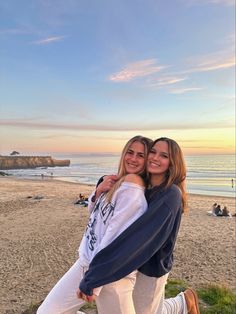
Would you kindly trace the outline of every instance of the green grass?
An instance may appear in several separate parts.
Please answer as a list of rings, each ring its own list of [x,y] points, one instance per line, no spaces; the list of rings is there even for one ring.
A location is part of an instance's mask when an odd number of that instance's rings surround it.
[[[200,299],[205,303],[206,307],[207,308],[202,308],[201,314],[236,314],[236,294],[234,293],[229,289],[225,287],[214,285],[210,285],[197,290]]]
[[[200,314],[236,314],[236,294],[230,289],[223,286],[213,285],[204,285],[204,286],[196,290],[198,294],[199,298],[200,308]],[[175,297],[179,292],[183,291],[188,287],[187,283],[181,280],[176,280],[173,279],[169,280],[165,290],[166,298]],[[31,304],[27,310],[21,314],[36,314],[37,309],[41,302],[36,304]],[[82,311],[88,309],[96,309],[96,304],[94,303],[90,304],[88,303],[81,308]]]
[[[200,306],[200,314],[236,314],[236,294],[230,289],[223,286],[213,285],[206,285],[201,288],[197,289],[196,290],[198,294]],[[180,292],[185,290],[187,288],[187,284],[183,281],[179,280],[169,280],[166,286],[166,297],[173,297]]]
[[[184,281],[175,279],[170,279],[172,280],[168,280],[168,282],[165,288],[165,297],[168,298],[176,296],[179,292],[183,291],[187,288],[187,284]]]
[[[36,313],[38,308],[43,301],[42,301],[38,303],[31,303],[28,309],[22,312],[22,314],[34,314]]]
[[[88,309],[96,309],[96,303],[94,302],[92,303],[86,303],[83,307],[82,306],[80,310],[82,311]]]

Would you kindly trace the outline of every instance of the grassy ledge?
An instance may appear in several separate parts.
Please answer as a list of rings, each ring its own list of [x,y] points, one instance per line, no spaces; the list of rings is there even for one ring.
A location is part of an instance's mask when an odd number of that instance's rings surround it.
[[[230,289],[226,287],[212,284],[213,285],[205,285],[200,288],[196,289],[199,297],[200,309],[200,314],[236,314],[236,294]],[[187,284],[183,281],[179,280],[169,280],[166,286],[166,298],[173,297],[180,292],[185,290],[187,288]]]
[[[199,297],[200,307],[200,314],[236,314],[236,294],[230,289],[226,287],[212,284],[213,285],[205,285],[200,288],[196,289]],[[172,297],[176,296],[179,292],[184,291],[188,286],[186,282],[179,280],[172,279],[168,280],[168,284],[166,286],[166,298]],[[35,314],[39,305],[42,303],[39,303],[31,304],[28,309],[21,313],[23,314]],[[80,310],[86,312],[95,311],[96,307],[95,302],[91,304],[85,304]]]

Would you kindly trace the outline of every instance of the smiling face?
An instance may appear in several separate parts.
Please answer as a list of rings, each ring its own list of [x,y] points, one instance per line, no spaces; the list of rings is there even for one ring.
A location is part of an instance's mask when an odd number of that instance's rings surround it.
[[[150,173],[151,177],[151,182],[152,186],[161,184],[164,181],[167,170],[168,171],[170,163],[170,158],[169,154],[168,143],[164,141],[157,141],[151,149],[148,156],[147,165],[147,171]]]
[[[145,165],[145,149],[144,144],[141,143],[137,141],[134,141],[129,147],[124,157],[124,164],[125,170],[127,174],[139,174],[143,172]]]

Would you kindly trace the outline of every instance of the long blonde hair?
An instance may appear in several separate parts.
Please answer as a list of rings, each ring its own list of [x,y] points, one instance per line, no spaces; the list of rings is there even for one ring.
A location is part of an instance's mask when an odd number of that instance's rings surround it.
[[[181,149],[177,143],[173,140],[165,137],[162,137],[157,139],[153,142],[152,146],[154,146],[157,142],[162,141],[166,142],[168,145],[169,158],[170,160],[169,168],[166,173],[166,177],[164,183],[164,187],[166,188],[172,185],[172,184],[176,184],[180,189],[182,194],[182,204],[183,212],[186,212],[187,208],[187,197],[185,180],[186,178],[186,167],[184,157]]]
[[[130,139],[125,145],[122,151],[119,163],[118,170],[118,179],[114,185],[109,192],[106,193],[106,199],[109,203],[110,202],[114,193],[119,187],[124,180],[124,179],[127,174],[125,167],[125,160],[124,158],[128,151],[130,147],[134,142],[138,142],[143,144],[144,146],[144,164],[143,168],[140,173],[138,173],[143,179],[145,184],[147,184],[147,176],[146,165],[148,154],[150,147],[151,146],[153,141],[150,139],[146,137],[139,135],[137,135]]]

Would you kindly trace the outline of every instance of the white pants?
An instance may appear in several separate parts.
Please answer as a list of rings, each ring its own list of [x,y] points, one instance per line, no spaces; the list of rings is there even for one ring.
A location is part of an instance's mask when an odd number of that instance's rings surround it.
[[[134,272],[120,280],[104,286],[96,300],[98,311],[99,314],[168,314],[187,314],[187,308],[184,296],[184,293],[180,293],[174,298],[164,299],[166,282],[169,274],[167,274],[159,278],[151,277],[146,276],[139,272]]]
[[[49,293],[44,301],[38,309],[37,314],[76,314],[76,311],[80,309],[86,302],[81,299],[77,298],[76,292],[83,277],[88,268],[81,266],[79,260],[74,263],[74,264],[57,283]],[[99,295],[96,299],[96,302],[99,314],[135,314],[132,296],[136,278],[136,271],[135,271],[120,280],[103,286]]]
[[[159,278],[151,277],[146,276],[139,272],[133,272],[128,276],[110,284],[104,285],[99,295],[96,299],[97,306],[99,314],[183,314],[187,314],[186,304],[183,293],[180,293],[176,298],[164,299],[165,286],[169,274],[167,274]],[[87,268],[81,266],[78,259],[53,288],[39,308],[36,314],[74,314],[86,303],[81,299],[77,298],[76,292]]]
[[[159,278],[150,277],[138,272],[137,275],[136,282],[133,295],[133,298],[136,314],[187,314],[187,307],[183,293],[178,294],[175,298],[164,299],[165,291],[165,287],[169,273]]]
[[[133,302],[132,296],[135,284],[137,271],[135,271],[127,276],[119,280],[103,286],[103,287],[99,295],[96,299],[97,308],[99,314],[136,314]]]
[[[49,293],[44,301],[38,309],[37,314],[75,314],[77,310],[78,310],[86,303],[82,299],[77,298],[76,292],[87,268],[86,269],[81,266],[77,260],[74,264],[57,283]]]

